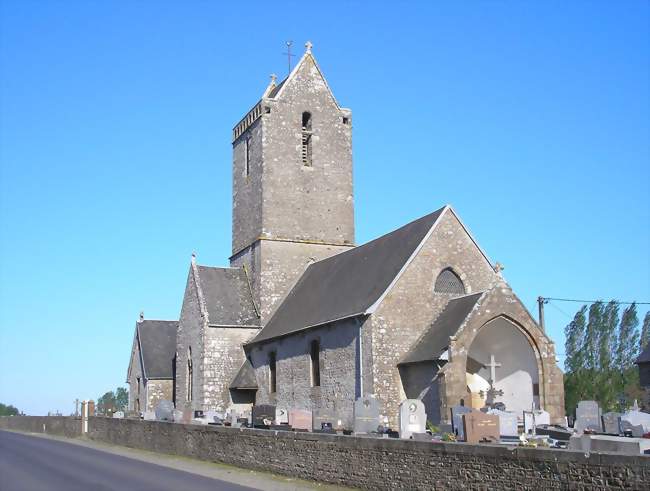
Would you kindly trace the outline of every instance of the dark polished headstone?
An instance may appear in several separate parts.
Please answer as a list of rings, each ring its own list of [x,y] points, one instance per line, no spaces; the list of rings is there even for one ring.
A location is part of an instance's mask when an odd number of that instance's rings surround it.
[[[253,425],[255,428],[262,427],[268,427],[274,424],[275,417],[276,413],[276,406],[270,405],[257,405],[253,407],[253,411],[252,415]]]

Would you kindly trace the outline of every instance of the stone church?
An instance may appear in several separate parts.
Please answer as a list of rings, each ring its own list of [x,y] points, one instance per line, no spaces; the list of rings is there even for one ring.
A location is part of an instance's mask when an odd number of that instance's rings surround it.
[[[408,397],[423,400],[430,422],[449,422],[451,405],[483,407],[491,389],[500,393],[495,399],[513,412],[541,408],[550,413],[552,422],[564,422],[563,376],[556,364],[555,346],[504,280],[499,265],[493,264],[449,204],[363,245],[355,246],[352,165],[352,113],[338,104],[308,45],[304,54],[290,74],[279,83],[273,78],[258,102],[233,129],[233,195],[232,252],[229,268],[200,265],[192,255],[181,311],[176,326],[175,349],[157,351],[174,382],[169,396],[180,410],[241,410],[253,404],[270,404],[289,409],[312,410],[315,428],[323,421],[341,421],[343,426],[352,428],[354,400],[362,396],[374,395],[390,425],[397,427],[399,403]],[[140,394],[144,366],[134,341],[128,377],[131,394]]]

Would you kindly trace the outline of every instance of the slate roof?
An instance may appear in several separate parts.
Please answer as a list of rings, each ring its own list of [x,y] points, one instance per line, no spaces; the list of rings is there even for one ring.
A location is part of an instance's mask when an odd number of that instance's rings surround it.
[[[305,329],[333,321],[370,313],[368,309],[383,295],[445,209],[444,207],[385,235],[363,245],[311,264],[261,331],[249,344],[272,339]]]
[[[176,350],[176,337],[179,321],[151,320],[143,320],[136,323],[136,327],[143,367],[144,374],[147,379],[173,379],[173,361]]]
[[[236,375],[233,379],[229,387],[231,389],[258,389],[257,383],[254,370],[250,361],[246,359],[239,370]]]
[[[450,300],[445,308],[440,314],[428,330],[418,339],[398,364],[405,364],[436,360],[447,347],[449,342],[449,337],[455,335],[461,325],[465,320],[483,294],[483,292],[479,292]]]
[[[208,314],[208,321],[210,325],[227,326],[253,326],[258,327],[260,324],[244,268],[224,268],[210,267],[197,265],[199,281]]]
[[[635,363],[637,364],[646,363],[650,363],[650,343],[649,343],[638,358]]]

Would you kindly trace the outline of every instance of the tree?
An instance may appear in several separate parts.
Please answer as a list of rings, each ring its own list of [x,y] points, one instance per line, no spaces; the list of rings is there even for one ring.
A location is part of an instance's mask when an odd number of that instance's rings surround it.
[[[650,311],[648,311],[644,318],[640,339],[640,350],[643,351],[650,343]]]
[[[128,407],[128,403],[129,399],[128,390],[123,387],[117,387],[115,394],[115,403],[117,410],[122,411],[126,411]]]
[[[624,372],[628,369],[632,367],[638,355],[638,340],[639,336],[638,329],[638,320],[636,308],[636,304],[634,302],[624,310],[618,332],[617,357],[616,363],[620,372]]]
[[[15,407],[11,405],[7,405],[0,403],[0,416],[15,416],[20,414],[20,411]]]
[[[617,302],[612,299],[604,308],[599,326],[598,341],[598,355],[597,372],[594,377],[596,398],[600,403],[604,410],[610,410],[614,408],[617,400],[617,396],[620,391],[614,373],[614,365],[611,354],[616,352],[617,339],[616,334],[617,328],[619,324],[619,307]]]
[[[115,410],[116,405],[115,400],[115,395],[112,390],[106,393],[98,398],[96,408],[96,413],[103,415],[107,415],[112,414]]]
[[[584,376],[585,360],[583,348],[586,324],[586,317],[587,307],[583,306],[575,315],[573,320],[565,328],[565,348],[566,358],[565,365],[566,369],[565,380],[565,406],[568,413],[572,413],[577,404],[583,397]]]

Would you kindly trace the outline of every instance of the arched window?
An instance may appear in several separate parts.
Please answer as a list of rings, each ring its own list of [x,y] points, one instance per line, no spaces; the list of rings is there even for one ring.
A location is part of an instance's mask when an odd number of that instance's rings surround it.
[[[192,359],[191,346],[188,351],[187,368],[187,384],[186,382],[187,390],[186,399],[189,403],[192,401],[193,383],[193,374]]]
[[[434,291],[438,293],[453,294],[460,295],[465,294],[465,288],[461,279],[451,268],[445,268],[438,276],[435,282]]]
[[[303,165],[310,167],[312,166],[312,118],[311,113],[307,112],[303,112],[302,117],[302,145],[301,156]]]
[[[312,386],[316,387],[320,386],[320,344],[318,340],[313,340],[310,345],[311,376]]]
[[[269,393],[275,393],[277,388],[276,369],[276,354],[273,350],[273,352],[269,353]]]

